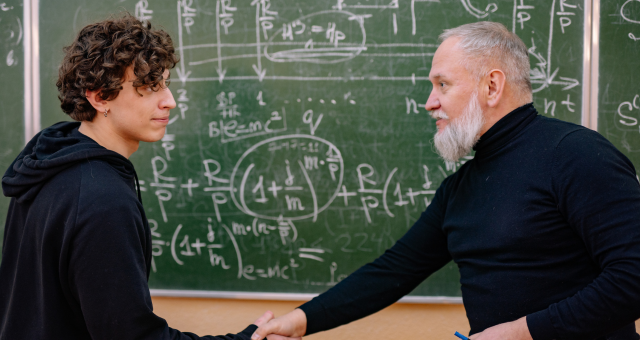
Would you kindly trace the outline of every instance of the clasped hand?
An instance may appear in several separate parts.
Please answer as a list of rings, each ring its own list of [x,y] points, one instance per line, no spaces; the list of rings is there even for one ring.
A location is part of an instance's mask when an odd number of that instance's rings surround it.
[[[307,322],[305,313],[301,309],[296,309],[291,312],[278,318],[273,318],[273,314],[269,312],[266,313],[254,323],[259,327],[252,336],[251,340],[260,340],[266,338],[269,340],[300,340],[306,331],[306,326]],[[270,317],[266,314],[269,313]]]

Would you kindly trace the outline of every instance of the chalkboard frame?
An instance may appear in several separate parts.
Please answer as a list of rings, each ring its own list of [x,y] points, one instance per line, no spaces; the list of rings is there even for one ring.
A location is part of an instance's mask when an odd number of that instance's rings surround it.
[[[591,48],[590,73],[590,78],[588,81],[588,92],[590,103],[588,104],[589,112],[587,124],[582,124],[595,131],[598,131],[598,112],[599,60],[599,47],[600,25],[600,0],[593,0],[593,5],[591,19],[591,31],[590,44]],[[583,87],[583,91],[587,90],[587,86]]]
[[[591,129],[597,131],[597,91],[594,98],[592,78],[595,74],[597,85],[597,76],[598,72],[597,68],[598,62],[597,58],[598,52],[597,39],[595,42],[593,37],[597,37],[597,32],[594,27],[599,27],[599,10],[596,17],[596,9],[599,9],[600,0],[585,0],[584,3],[585,18],[584,23],[584,39],[582,93],[582,125]]]
[[[40,80],[39,57],[39,0],[25,0],[23,4],[24,40],[23,38],[24,54],[24,74],[25,78],[24,85],[24,127],[25,145],[36,134],[41,130],[40,107]]]
[[[307,301],[320,294],[306,293],[283,293],[261,292],[246,292],[224,291],[211,291],[189,290],[157,289],[150,289],[151,296],[176,297],[205,298],[239,299],[248,300],[268,300],[291,301]],[[462,304],[462,297],[434,296],[405,296],[398,301],[404,303],[427,303]]]

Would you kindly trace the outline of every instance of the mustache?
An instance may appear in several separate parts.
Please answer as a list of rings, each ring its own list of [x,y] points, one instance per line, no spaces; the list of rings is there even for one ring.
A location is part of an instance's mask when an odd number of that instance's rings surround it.
[[[429,113],[432,118],[437,119],[449,119],[448,115],[442,110],[440,109],[436,110],[434,110]]]

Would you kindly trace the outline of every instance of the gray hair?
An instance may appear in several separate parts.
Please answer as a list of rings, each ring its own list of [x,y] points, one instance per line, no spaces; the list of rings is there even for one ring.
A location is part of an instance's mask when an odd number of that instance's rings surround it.
[[[503,25],[499,23],[486,21],[467,24],[454,28],[445,30],[439,37],[440,43],[449,38],[461,38],[457,45],[463,50],[462,64],[478,81],[485,76],[494,68],[498,68],[505,73],[507,83],[512,85],[515,93],[519,97],[526,103],[532,102],[532,87],[530,79],[530,64],[528,50],[525,44],[516,34],[511,32]]]

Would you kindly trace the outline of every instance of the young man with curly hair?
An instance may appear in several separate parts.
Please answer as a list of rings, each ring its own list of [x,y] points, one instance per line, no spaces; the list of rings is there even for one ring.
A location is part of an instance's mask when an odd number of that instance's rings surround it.
[[[156,30],[127,14],[87,26],[81,30],[73,43],[66,48],[57,83],[62,110],[77,122],[58,123],[38,133],[26,146],[2,178],[3,193],[11,199],[5,230],[0,269],[0,339],[201,339],[193,334],[180,332],[169,327],[165,320],[155,315],[147,283],[151,259],[150,230],[141,201],[136,172],[128,158],[137,150],[140,141],[153,142],[160,140],[165,133],[170,109],[177,106],[168,86],[169,70],[176,65],[177,59],[170,36],[162,30]],[[207,339],[248,339],[257,326],[274,317],[268,312],[241,333]]]

